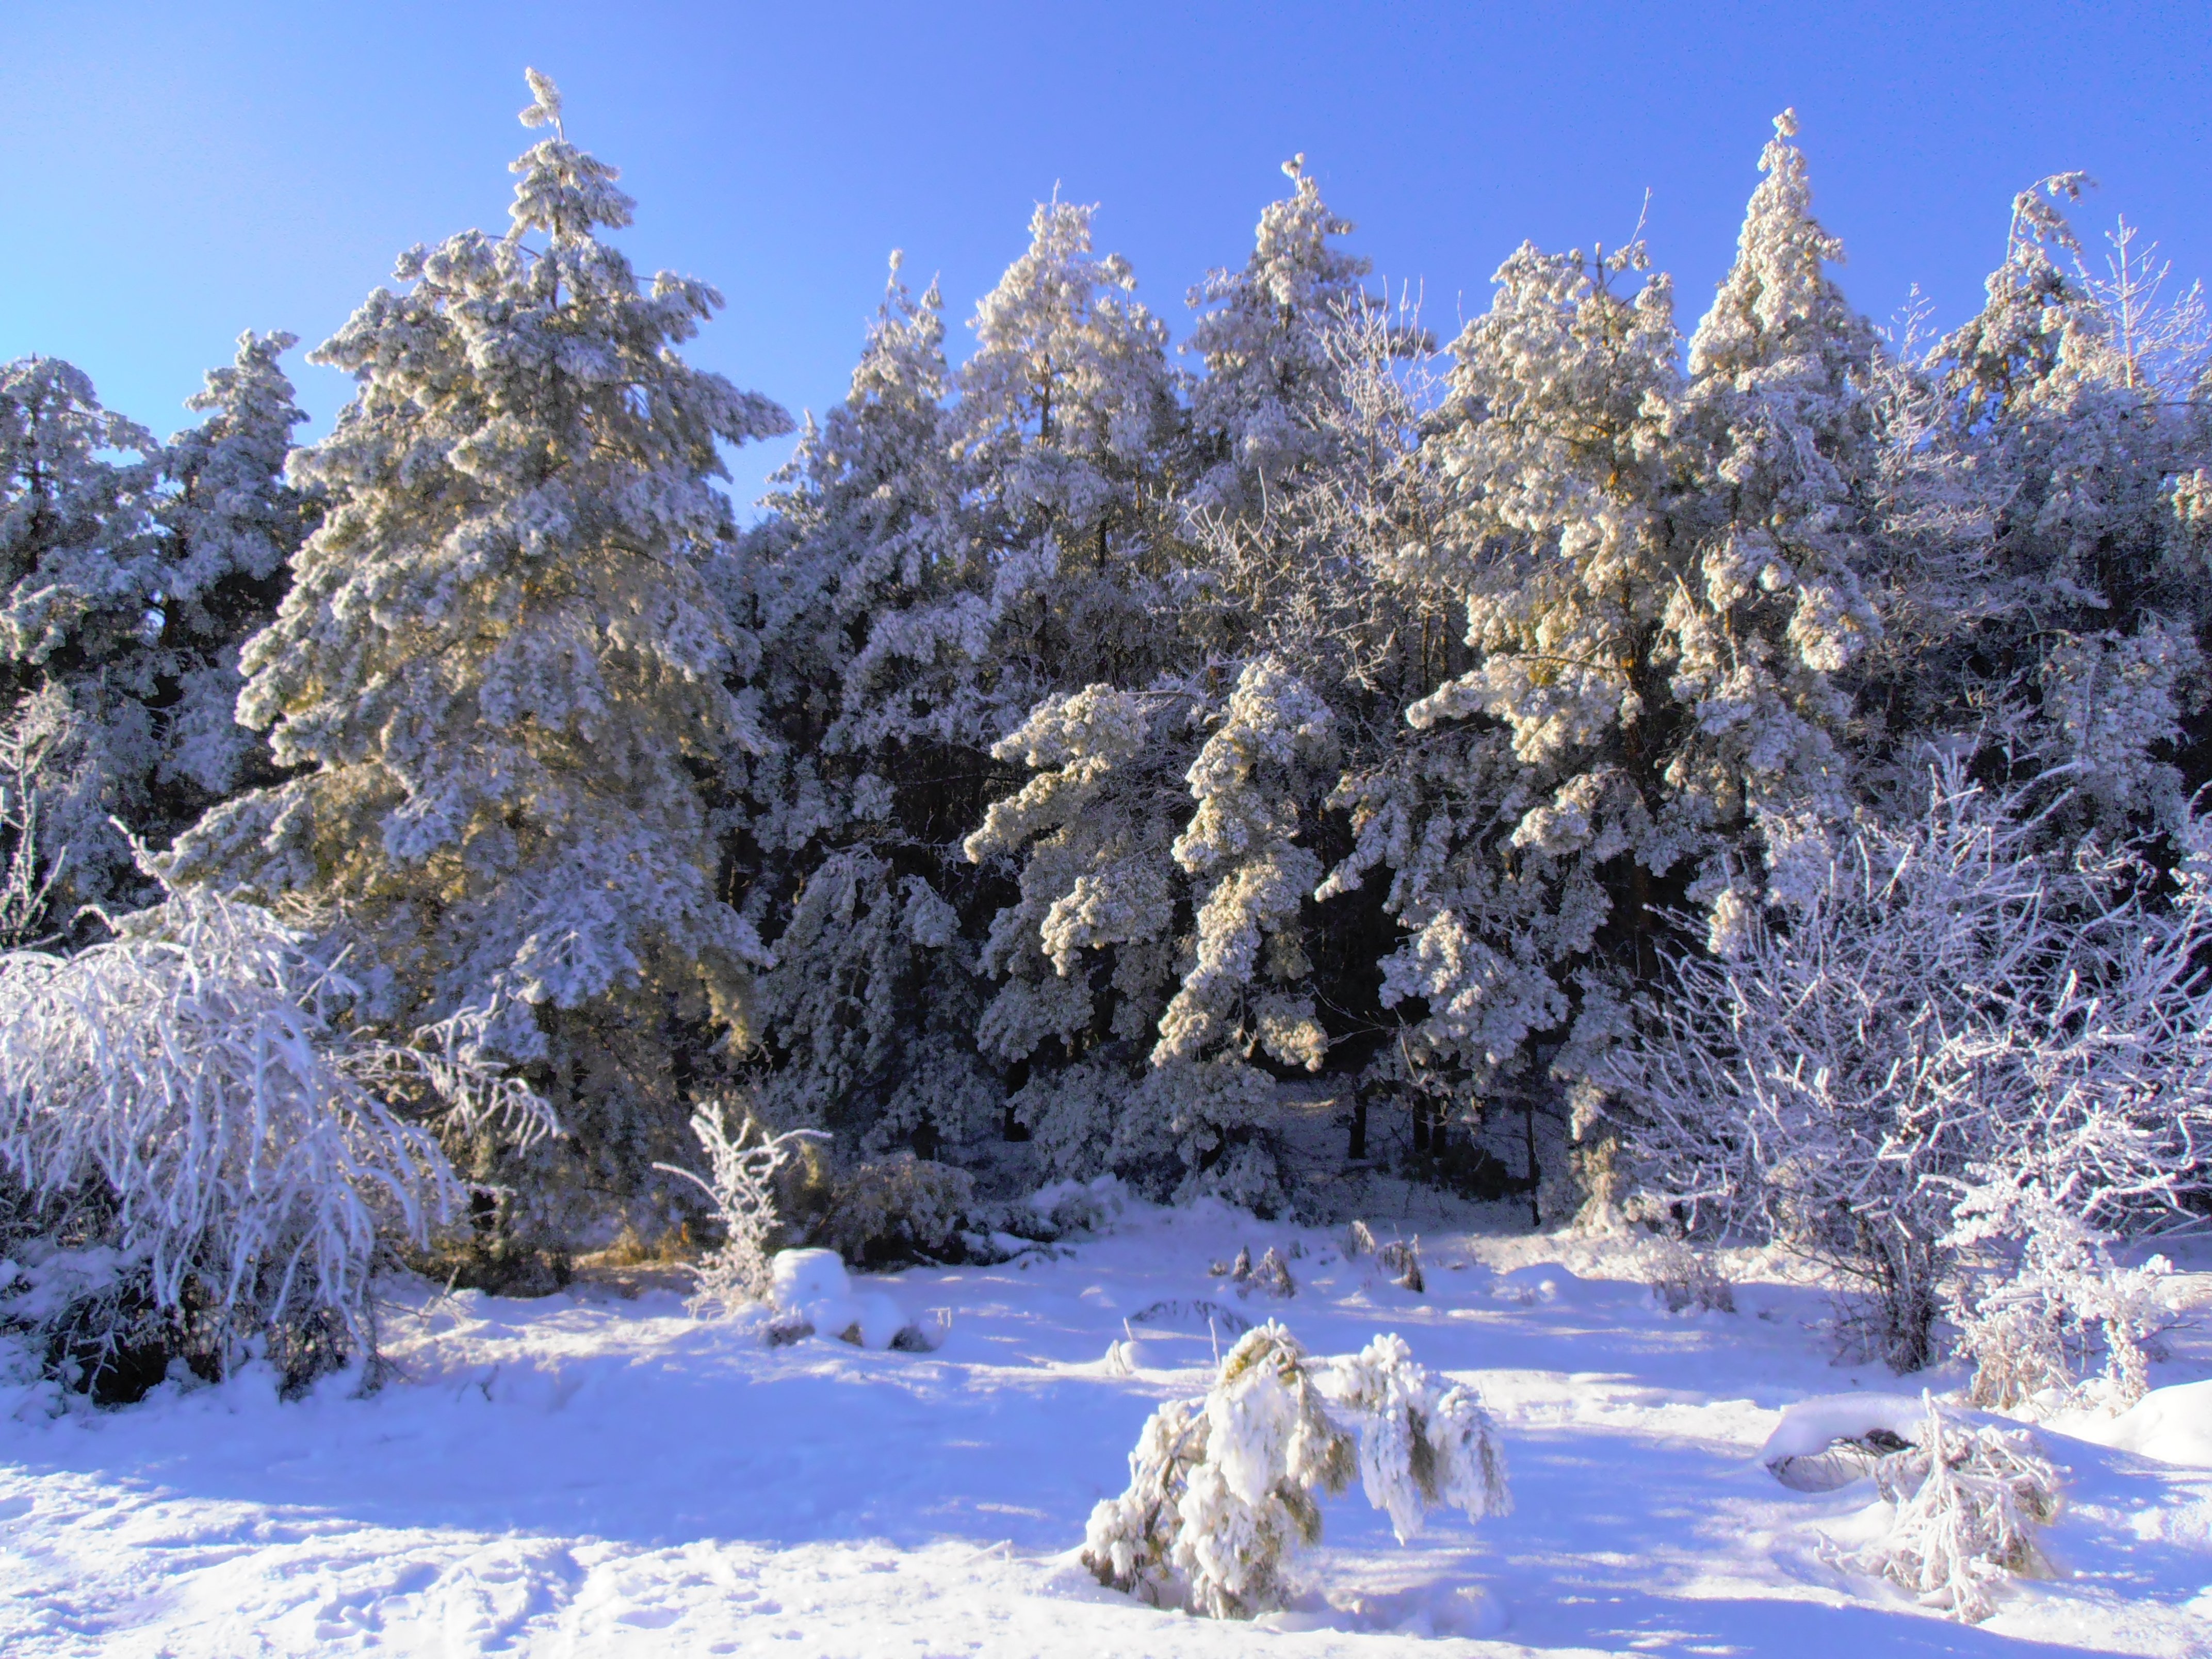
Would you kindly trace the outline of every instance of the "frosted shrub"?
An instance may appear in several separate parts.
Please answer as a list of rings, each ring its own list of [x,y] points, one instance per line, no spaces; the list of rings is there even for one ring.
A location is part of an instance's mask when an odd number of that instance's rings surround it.
[[[1670,1313],[1719,1311],[1735,1312],[1733,1287],[1703,1254],[1685,1240],[1661,1235],[1650,1240],[1642,1249],[1644,1271],[1655,1301]]]
[[[1425,1293],[1425,1282],[1419,1252],[1419,1241],[1418,1237],[1410,1242],[1394,1239],[1376,1249],[1374,1258],[1378,1269],[1397,1285],[1418,1294]]]
[[[1429,1506],[1460,1507],[1473,1519],[1506,1512],[1510,1504],[1494,1428],[1474,1394],[1461,1385],[1441,1389],[1395,1335],[1379,1336],[1359,1355],[1312,1359],[1285,1328],[1273,1321],[1245,1333],[1223,1362],[1214,1385],[1203,1399],[1163,1404],[1148,1421],[1130,1458],[1132,1483],[1121,1496],[1100,1502],[1091,1516],[1081,1558],[1102,1583],[1160,1605],[1184,1607],[1210,1617],[1248,1618],[1282,1603],[1290,1558],[1322,1535],[1318,1498],[1346,1490],[1356,1469],[1370,1504],[1388,1513],[1401,1543],[1420,1532]]]
[[[1650,1200],[1679,1208],[1695,1225],[1729,1229],[1797,1247],[1869,1288],[1882,1355],[1899,1371],[1928,1364],[1946,1289],[1980,1261],[2011,1272],[2065,1225],[2102,1234],[2176,1219],[2212,1133],[2212,979],[2201,966],[2212,930],[2212,821],[2192,817],[2175,834],[2184,854],[2170,898],[2154,903],[2148,870],[2086,843],[2062,855],[2042,846],[2063,775],[1994,793],[1975,786],[1954,758],[1932,766],[1924,794],[1838,830],[1808,818],[1771,821],[1771,866],[1765,903],[1737,906],[1705,952],[1674,954],[1672,994],[1647,1003],[1637,1042],[1615,1057],[1612,1080]]]
[[[1876,1489],[1895,1509],[1887,1534],[1857,1558],[1856,1565],[1888,1578],[1922,1600],[1965,1622],[1979,1622],[1994,1612],[1989,1592],[2008,1577],[2039,1573],[2045,1564],[2035,1541],[2038,1529],[2055,1519],[2058,1507],[2057,1471],[2039,1453],[2027,1431],[1963,1424],[1949,1418],[1930,1401],[1920,1443],[1891,1453],[1875,1465]]]
[[[454,1218],[465,1194],[437,1136],[535,1139],[554,1127],[541,1102],[477,1055],[474,1018],[450,1019],[403,1046],[348,1022],[359,990],[307,936],[253,906],[193,890],[110,923],[115,937],[67,958],[26,950],[0,955],[0,1179],[20,1190],[18,1253],[37,1259],[60,1247],[111,1253],[106,1284],[39,1311],[0,1301],[0,1311],[39,1325],[74,1352],[85,1385],[111,1392],[118,1356],[157,1338],[220,1371],[258,1344],[296,1377],[375,1351],[368,1283],[385,1243],[426,1244],[431,1228]]]
[[[732,1136],[725,1110],[696,1111],[690,1125],[708,1159],[710,1173],[707,1179],[673,1165],[655,1166],[698,1186],[712,1201],[724,1231],[724,1241],[701,1262],[692,1310],[716,1308],[727,1311],[768,1299],[773,1284],[769,1248],[780,1225],[777,1176],[799,1157],[805,1141],[826,1138],[815,1132],[796,1129],[770,1138],[749,1114]]]
[[[1978,1275],[1959,1315],[1959,1353],[1975,1366],[1967,1399],[1974,1405],[2007,1412],[2092,1406],[2116,1413],[2133,1406],[2148,1389],[2148,1369],[2160,1334],[2178,1317],[2161,1293],[2172,1264],[2155,1255],[2138,1268],[2122,1268],[2112,1261],[2106,1240],[2035,1184],[1995,1183],[1971,1190],[1960,1206],[1962,1218],[1948,1242],[1963,1249],[1994,1243],[1996,1255]]]
[[[974,1180],[963,1170],[909,1155],[860,1165],[837,1181],[827,1212],[811,1231],[812,1242],[835,1249],[853,1265],[943,1256],[954,1251],[973,1206]]]

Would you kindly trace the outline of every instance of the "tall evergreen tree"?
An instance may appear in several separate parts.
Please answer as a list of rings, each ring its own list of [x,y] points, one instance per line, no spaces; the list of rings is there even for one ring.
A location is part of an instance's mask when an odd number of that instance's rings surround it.
[[[731,688],[753,667],[755,642],[733,625],[712,580],[733,535],[717,448],[790,429],[774,403],[684,364],[677,351],[721,303],[706,283],[663,272],[646,289],[601,232],[629,223],[632,205],[610,167],[568,142],[553,85],[532,71],[525,124],[554,130],[520,159],[512,228],[501,238],[471,230],[398,260],[403,290],[379,289],[314,358],[352,373],[358,388],[330,437],[295,459],[293,476],[326,505],[275,623],[246,645],[241,712],[298,776],[218,808],[179,846],[175,875],[305,898],[341,912],[386,972],[386,1012],[414,1021],[495,1000],[489,1041],[508,1059],[534,1063],[598,1174],[619,1184],[681,1133],[687,1028],[744,1027],[746,985],[766,956],[756,930],[720,893],[710,783],[735,757],[768,745],[744,696]]]
[[[1170,556],[1140,566],[1150,633],[1089,669],[1114,676],[1048,696],[994,752],[1031,773],[1023,787],[997,801],[967,844],[971,858],[1015,862],[1021,896],[994,919],[984,960],[1005,979],[983,1021],[982,1037],[1024,1073],[1013,1104],[1054,1168],[1073,1175],[1119,1167],[1265,1204],[1282,1197],[1272,1137],[1273,1068],[1319,1070],[1329,1045],[1317,1013],[1306,916],[1322,866],[1306,841],[1334,775],[1336,714],[1300,670],[1342,678],[1332,649],[1351,611],[1341,550],[1326,550],[1291,504],[1341,447],[1341,372],[1324,342],[1332,327],[1367,318],[1357,279],[1365,266],[1331,244],[1346,228],[1293,161],[1294,193],[1263,212],[1252,258],[1239,272],[1218,271],[1191,297],[1206,307],[1190,343],[1209,371],[1194,387],[1189,458],[1164,450],[1155,468],[1183,482],[1172,504]]]
[[[152,510],[159,486],[156,447],[145,429],[101,406],[89,377],[60,359],[33,357],[0,368],[0,665],[9,715],[37,763],[39,864],[58,878],[53,892],[58,915],[83,902],[131,902],[141,891],[127,845],[108,821],[142,819],[157,739],[149,703],[160,690],[153,650],[162,631],[163,557]]]
[[[206,419],[171,438],[159,457],[164,489],[156,512],[166,538],[162,638],[177,642],[173,698],[160,712],[165,741],[156,778],[156,811],[143,833],[165,845],[212,805],[247,787],[276,781],[264,739],[236,721],[241,646],[270,621],[289,577],[289,563],[314,522],[316,500],[284,481],[294,428],[307,419],[277,360],[297,342],[290,333],[258,334],[242,334],[233,364],[208,372],[205,389],[187,402]]]
[[[1990,277],[1983,311],[1942,342],[1935,361],[1952,408],[1951,443],[1979,478],[1989,521],[1987,578],[1978,605],[1959,618],[1952,651],[1924,664],[1934,720],[1945,703],[1973,710],[1978,724],[2044,765],[2067,765],[2080,798],[2069,823],[2174,827],[2205,770],[2180,765],[2185,744],[2202,741],[2205,646],[2212,641],[2212,571],[2204,560],[2199,485],[2212,437],[2191,378],[2205,343],[2201,308],[2160,309],[2130,238],[2101,280],[2083,266],[2081,245],[2056,204],[2078,198],[2087,181],[2070,173],[2047,179],[2015,199],[2005,260]]]
[[[10,716],[34,763],[41,860],[53,874],[57,921],[77,902],[126,908],[152,896],[126,836],[163,848],[209,805],[268,775],[264,745],[234,721],[238,643],[272,612],[286,557],[304,534],[306,503],[281,481],[293,425],[303,418],[276,360],[293,338],[246,334],[233,366],[215,370],[189,405],[208,419],[158,447],[143,429],[101,407],[88,378],[66,362],[33,358],[0,370],[0,537],[9,586],[1,627]]]
[[[985,750],[1010,716],[997,677],[994,570],[966,520],[950,410],[940,298],[933,286],[917,301],[896,276],[897,261],[845,401],[806,431],[761,527],[747,538],[741,605],[757,622],[763,659],[756,684],[781,746],[746,764],[746,856],[759,871],[748,900],[772,933],[777,964],[760,982],[766,1077],[761,1103],[773,1121],[834,1127],[845,1153],[905,1146],[926,1153],[969,1152],[998,1133],[1003,1088],[975,1049],[974,1028],[982,991],[971,931],[981,899],[975,872],[953,857],[956,834],[977,815],[992,764]]]

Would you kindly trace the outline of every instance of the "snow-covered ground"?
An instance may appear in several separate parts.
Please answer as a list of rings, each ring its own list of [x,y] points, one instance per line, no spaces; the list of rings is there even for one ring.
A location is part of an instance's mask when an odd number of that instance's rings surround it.
[[[2126,1450],[2045,1431],[2045,1444],[2068,1472],[2068,1506],[2048,1541],[2063,1577],[2007,1591],[1989,1625],[1963,1628],[1823,1558],[1875,1529],[1869,1484],[1819,1495],[1784,1490],[1757,1459],[1784,1405],[1821,1395],[1897,1389],[1887,1372],[1831,1364],[1824,1292],[1771,1273],[1738,1284],[1736,1313],[1670,1316],[1656,1308],[1623,1252],[1571,1237],[1428,1237],[1428,1294],[1404,1292],[1337,1255],[1331,1237],[1209,1207],[1173,1212],[1134,1206],[1109,1237],[996,1267],[913,1272],[873,1284],[947,1338],[933,1353],[866,1351],[820,1339],[770,1350],[746,1327],[695,1322],[667,1290],[626,1300],[599,1286],[532,1303],[403,1290],[387,1332],[403,1378],[362,1399],[342,1378],[291,1404],[254,1375],[112,1412],[52,1413],[40,1389],[0,1401],[0,1651],[9,1655],[542,1654],[934,1656],[1563,1653],[1984,1656],[2056,1648],[2163,1656],[2212,1652],[2212,1470],[2144,1454],[2212,1459],[2212,1388],[2172,1391],[2120,1426],[2073,1424]],[[1072,1556],[1093,1501],[1125,1483],[1127,1450],[1158,1400],[1201,1392],[1215,1338],[1272,1313],[1315,1352],[1343,1352],[1395,1329],[1425,1364],[1479,1385],[1506,1434],[1516,1511],[1477,1528],[1446,1515],[1406,1549],[1353,1492],[1331,1506],[1304,1606],[1251,1627],[1158,1612],[1097,1588]],[[1295,1299],[1240,1301],[1208,1263],[1297,1242]],[[2175,1385],[2212,1375],[2191,1330],[2154,1380]],[[1127,1331],[1139,1339],[1133,1373],[1106,1357]]]

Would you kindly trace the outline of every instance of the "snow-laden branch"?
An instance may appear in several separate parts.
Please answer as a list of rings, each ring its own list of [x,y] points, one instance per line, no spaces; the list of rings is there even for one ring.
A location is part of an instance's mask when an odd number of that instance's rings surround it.
[[[70,1209],[97,1218],[85,1241],[112,1248],[161,1314],[200,1324],[191,1335],[224,1365],[252,1342],[335,1320],[339,1346],[355,1356],[374,1352],[368,1284],[384,1241],[425,1244],[431,1229],[457,1215],[465,1192],[439,1140],[487,1133],[527,1143],[556,1127],[544,1104],[520,1082],[482,1059],[471,1038],[482,1015],[457,1016],[399,1044],[349,1022],[358,989],[312,939],[254,905],[186,889],[151,909],[113,919],[114,938],[67,958],[27,950],[0,955],[0,1176],[49,1218]]]

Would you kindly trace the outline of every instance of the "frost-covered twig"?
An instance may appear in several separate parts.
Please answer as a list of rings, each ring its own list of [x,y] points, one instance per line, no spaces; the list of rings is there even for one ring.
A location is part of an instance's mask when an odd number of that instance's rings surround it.
[[[817,1131],[799,1129],[771,1136],[749,1115],[732,1135],[724,1112],[719,1109],[696,1110],[690,1124],[709,1160],[710,1174],[706,1179],[678,1166],[662,1164],[653,1166],[698,1186],[714,1204],[725,1231],[725,1242],[701,1262],[693,1311],[715,1308],[728,1311],[767,1299],[772,1283],[767,1246],[779,1224],[775,1178],[806,1140],[829,1138]]]

